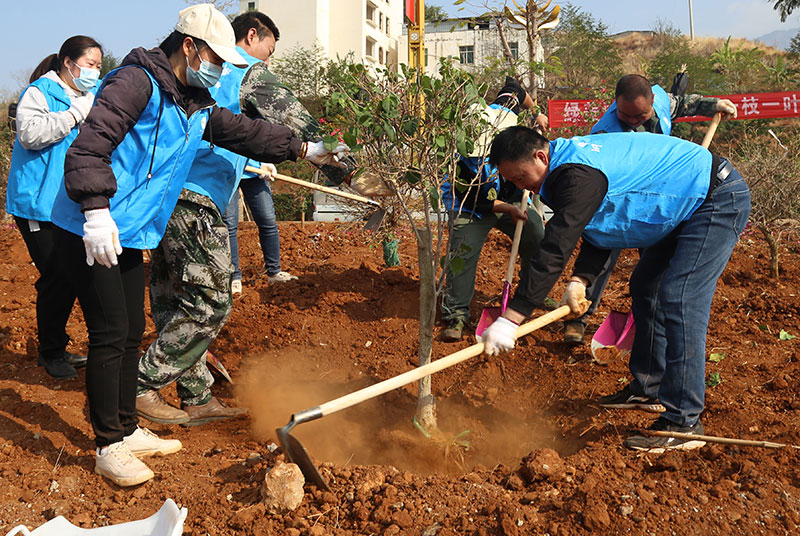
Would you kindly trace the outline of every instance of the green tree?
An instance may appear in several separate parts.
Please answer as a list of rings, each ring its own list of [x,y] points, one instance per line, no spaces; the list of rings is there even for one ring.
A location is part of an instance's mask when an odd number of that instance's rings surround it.
[[[734,48],[730,45],[731,37],[728,38],[725,43],[711,54],[710,58],[715,70],[723,77],[725,90],[732,93],[740,93],[759,89],[759,80],[765,71],[763,61],[764,52],[757,47],[746,48],[741,44]]]
[[[315,42],[310,49],[297,45],[278,58],[271,59],[270,68],[280,81],[293,90],[296,96],[303,98],[318,97],[327,93],[328,87],[325,77],[325,69],[327,61],[324,49],[319,43]]]
[[[792,13],[794,9],[800,7],[800,0],[769,0],[774,3],[773,10],[779,11],[781,16],[781,21],[785,22],[786,18]]]
[[[100,76],[103,77],[109,72],[119,66],[120,60],[114,54],[109,51],[105,51],[103,55],[101,66]]]
[[[362,65],[353,65],[350,70],[351,76],[329,97],[327,118],[332,126],[341,129],[344,141],[356,152],[363,169],[383,178],[394,195],[388,203],[389,220],[403,218],[411,225],[417,244],[420,285],[419,357],[420,365],[428,363],[431,358],[437,299],[444,288],[445,268],[449,262],[447,255],[448,222],[439,192],[446,176],[455,176],[458,163],[457,153],[470,154],[483,124],[482,113],[486,105],[484,98],[485,88],[476,84],[471,74],[453,67],[449,61],[442,60],[438,77],[427,76],[400,65],[401,73],[382,71],[375,77]],[[438,429],[429,377],[420,381],[417,421],[429,432]],[[337,138],[330,136],[323,140],[335,144]]]
[[[800,31],[792,39],[789,47],[787,52],[788,52],[790,60],[794,63],[800,63]]]
[[[600,85],[602,80],[617,80],[622,73],[622,63],[618,48],[608,34],[606,25],[574,6],[568,5],[560,13],[561,23],[551,34],[547,34],[549,48],[553,50],[553,54],[557,59],[560,72],[552,84],[564,87],[570,93],[579,97],[587,87]]]
[[[439,22],[448,18],[446,11],[440,6],[425,4],[425,21],[434,23]]]
[[[708,56],[694,50],[688,38],[677,29],[667,23],[662,23],[653,30],[656,32],[654,42],[656,52],[652,60],[646,67],[646,75],[653,82],[669,90],[675,75],[685,64],[689,82],[687,93],[713,93],[717,90],[721,90],[723,85],[721,77],[713,68]]]

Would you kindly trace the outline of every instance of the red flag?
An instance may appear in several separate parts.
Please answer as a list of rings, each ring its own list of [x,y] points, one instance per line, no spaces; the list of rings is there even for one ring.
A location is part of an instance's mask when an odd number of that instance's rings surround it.
[[[417,24],[417,0],[405,0],[405,12],[406,16],[412,24]]]

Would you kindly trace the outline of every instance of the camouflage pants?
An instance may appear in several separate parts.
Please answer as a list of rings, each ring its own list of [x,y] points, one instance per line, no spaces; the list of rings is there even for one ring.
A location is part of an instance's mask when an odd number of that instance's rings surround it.
[[[177,382],[178,395],[186,405],[204,404],[210,400],[213,379],[206,365],[205,352],[215,339],[231,312],[232,302],[230,289],[232,269],[229,245],[228,232],[218,209],[209,198],[187,190],[183,190],[159,246],[151,252],[150,277],[150,295],[151,309],[158,335],[140,362],[138,373],[138,394],[162,388],[173,381]]]

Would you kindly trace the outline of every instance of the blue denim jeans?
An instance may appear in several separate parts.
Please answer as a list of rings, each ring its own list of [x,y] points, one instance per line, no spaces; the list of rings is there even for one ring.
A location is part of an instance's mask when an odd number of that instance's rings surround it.
[[[747,222],[750,211],[750,192],[741,175],[734,169],[723,182],[719,184],[691,217],[660,242],[643,250],[640,260],[631,277],[630,286],[636,331],[629,367],[634,379],[630,386],[634,393],[659,399],[666,409],[663,417],[681,426],[693,426],[704,409],[705,383],[706,337],[712,300],[717,283]]]
[[[232,280],[242,280],[242,273],[239,265],[238,234],[239,211],[238,204],[240,189],[245,202],[249,208],[258,227],[259,237],[267,274],[271,276],[281,271],[280,256],[280,242],[274,205],[269,181],[258,178],[247,178],[242,180],[223,216],[223,220],[228,228],[231,248],[231,257],[234,268]]]

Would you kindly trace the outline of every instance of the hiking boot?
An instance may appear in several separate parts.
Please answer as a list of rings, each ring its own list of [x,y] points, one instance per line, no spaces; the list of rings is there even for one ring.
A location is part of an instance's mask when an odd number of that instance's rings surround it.
[[[652,437],[648,436],[641,436],[637,435],[629,438],[624,441],[624,445],[631,449],[649,452],[659,454],[667,450],[693,450],[703,447],[707,442],[698,439],[666,437],[656,436]],[[693,426],[682,426],[674,423],[661,416],[649,428],[649,430],[656,431],[678,432],[683,434],[700,435],[704,435],[704,428],[702,423],[699,419]]]
[[[280,283],[284,283],[292,280],[296,280],[299,278],[285,271],[281,271],[273,275],[268,275],[268,284]]]
[[[76,376],[77,372],[74,366],[69,363],[66,357],[66,354],[54,359],[45,359],[40,353],[37,360],[37,364],[44,367],[47,373],[52,377],[58,379],[67,379]]]
[[[65,357],[68,363],[77,369],[85,366],[88,360],[87,356],[84,356],[70,353],[65,351]]]
[[[139,458],[155,455],[161,456],[178,452],[182,447],[182,443],[178,440],[173,439],[169,440],[162,439],[146,428],[137,427],[136,431],[122,439],[133,454]]]
[[[609,409],[633,409],[656,413],[660,413],[665,411],[664,407],[657,399],[635,394],[628,385],[615,394],[600,397],[598,401],[601,407]]]
[[[234,294],[241,294],[242,292],[242,281],[240,280],[233,280],[231,283],[231,293]]]
[[[224,404],[215,397],[212,397],[208,403],[200,405],[192,406],[183,405],[183,408],[190,418],[188,422],[183,423],[183,426],[193,426],[205,424],[213,421],[242,416],[248,412],[246,408],[229,407]]]
[[[564,323],[564,332],[563,339],[565,343],[573,345],[582,345],[585,341],[585,327],[583,323],[578,320],[574,321],[568,321]]]
[[[460,341],[462,338],[464,330],[466,326],[466,320],[460,319],[450,320],[446,329],[442,331],[441,337],[444,342],[453,342]]]
[[[95,472],[107,478],[119,486],[125,487],[140,484],[154,477],[154,472],[136,457],[124,441],[120,441],[97,450]]]
[[[182,424],[190,421],[190,416],[184,411],[168,404],[158,390],[150,390],[136,397],[136,406],[137,414],[153,422],[168,424]]]

